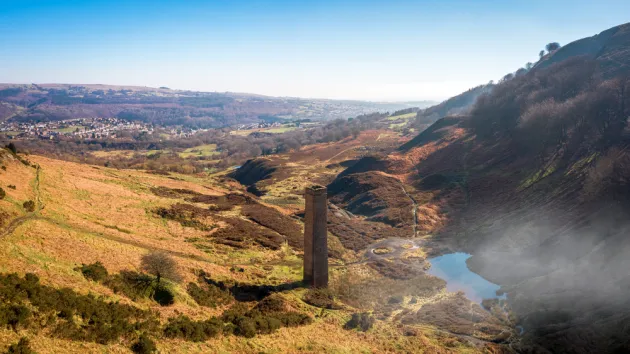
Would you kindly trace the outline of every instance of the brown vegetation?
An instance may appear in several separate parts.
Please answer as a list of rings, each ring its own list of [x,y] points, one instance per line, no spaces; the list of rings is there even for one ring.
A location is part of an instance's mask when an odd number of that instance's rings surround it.
[[[364,249],[370,244],[379,239],[393,237],[409,237],[411,233],[407,229],[395,228],[382,223],[368,221],[355,217],[348,217],[340,216],[334,213],[329,212],[328,217],[328,230],[333,234],[338,237],[344,247],[357,251]]]
[[[328,186],[329,197],[332,202],[355,214],[367,216],[369,221],[379,221],[398,228],[406,228],[410,231],[407,235],[412,236],[411,227],[414,222],[412,213],[413,202],[406,193],[403,184],[395,178],[379,172],[366,172],[346,175],[338,178]]]
[[[220,229],[209,235],[215,242],[238,248],[246,248],[252,243],[274,250],[280,249],[283,242],[285,242],[285,237],[267,228],[243,219],[230,217],[221,217],[220,220],[228,225]]]
[[[444,301],[423,305],[417,312],[408,314],[402,318],[402,323],[406,324],[421,323],[429,323],[457,334],[478,335],[495,338],[505,330],[504,325],[477,304],[471,304],[462,293],[458,293]]]
[[[394,262],[386,260],[378,260],[369,264],[369,265],[383,276],[393,279],[410,279],[420,274],[422,272],[418,270],[418,267],[414,267],[401,262]]]
[[[289,245],[299,249],[303,248],[303,236],[302,229],[298,223],[290,217],[283,214],[273,208],[258,204],[244,205],[241,210],[244,216],[248,217],[251,220],[284,236]]]
[[[208,226],[207,224],[202,221],[215,214],[214,212],[208,209],[203,209],[191,204],[177,203],[168,208],[160,207],[154,210],[155,214],[163,218],[179,222],[183,226],[192,227],[204,231],[212,230],[213,225]]]

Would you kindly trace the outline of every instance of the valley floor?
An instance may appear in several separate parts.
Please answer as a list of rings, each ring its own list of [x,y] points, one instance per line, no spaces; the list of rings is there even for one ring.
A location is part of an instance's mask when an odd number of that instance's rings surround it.
[[[310,183],[329,183],[344,167],[338,163],[360,156],[365,148],[364,141],[350,142],[305,148],[297,154],[272,157],[286,168],[285,178],[267,181],[265,196],[248,201],[233,201],[246,194],[243,186],[221,173],[213,175],[159,175],[136,170],[123,170],[71,163],[38,156],[15,156],[3,150],[0,160],[6,170],[0,171],[0,185],[8,194],[0,203],[0,273],[36,274],[43,286],[70,289],[78,294],[99,296],[107,302],[115,302],[155,313],[159,322],[164,325],[171,318],[183,315],[198,321],[218,316],[239,300],[235,298],[214,308],[199,305],[185,284],[200,284],[201,279],[235,285],[234,290],[246,283],[257,289],[273,287],[289,308],[311,318],[312,324],[281,328],[269,334],[259,334],[252,338],[229,334],[221,335],[199,342],[168,338],[158,332],[152,332],[160,352],[290,352],[422,352],[439,353],[456,352],[509,351],[509,347],[491,341],[506,341],[514,335],[509,319],[496,308],[489,312],[472,303],[461,294],[445,292],[443,280],[424,274],[421,268],[407,271],[408,263],[426,259],[429,249],[421,248],[396,261],[364,262],[363,250],[345,247],[340,238],[331,233],[331,291],[335,298],[335,309],[315,307],[303,301],[309,290],[298,286],[302,274],[300,241],[302,224],[297,215],[303,207],[302,189]],[[175,297],[174,305],[162,306],[148,298],[132,298],[100,282],[89,280],[77,269],[83,264],[101,262],[110,274],[141,270],[141,256],[154,251],[166,252],[176,260],[184,280],[172,284]],[[32,349],[39,353],[56,352],[127,352],[140,333],[133,332],[103,344],[66,338],[43,323],[31,323],[25,326],[0,330],[0,352],[23,337],[30,339]],[[367,332],[343,329],[353,314],[366,312],[377,320]],[[374,148],[397,139],[374,133]],[[26,210],[23,203],[29,200],[35,202],[32,211]],[[243,302],[251,308],[261,299]],[[229,234],[237,230],[250,230],[241,235]]]

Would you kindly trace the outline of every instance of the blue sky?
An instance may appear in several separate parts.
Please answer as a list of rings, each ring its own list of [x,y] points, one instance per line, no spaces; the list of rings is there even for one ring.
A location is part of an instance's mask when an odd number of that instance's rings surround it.
[[[376,100],[411,100],[447,98],[471,87],[497,79],[530,61],[535,61],[540,50],[551,40],[563,44],[629,21],[630,0],[573,1],[501,1],[497,0],[441,1],[200,1],[22,1],[0,0],[0,82],[25,83],[93,83],[148,86],[209,91],[249,92],[269,95]]]

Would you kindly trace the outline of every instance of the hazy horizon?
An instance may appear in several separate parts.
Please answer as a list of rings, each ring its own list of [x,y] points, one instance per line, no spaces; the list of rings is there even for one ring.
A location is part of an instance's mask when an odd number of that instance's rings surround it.
[[[21,2],[6,4],[0,17],[0,82],[21,83],[64,83],[159,87],[185,90],[248,93],[270,96],[395,102],[406,101],[441,100],[514,71],[529,61],[534,62],[546,43],[556,41],[565,44],[625,22],[630,3],[614,0],[596,3],[583,1],[530,2],[516,5],[488,0],[472,3],[461,1],[427,2],[393,1],[386,4],[374,1],[299,3],[283,1],[203,2],[191,1],[186,3],[101,1],[87,3],[68,1]]]

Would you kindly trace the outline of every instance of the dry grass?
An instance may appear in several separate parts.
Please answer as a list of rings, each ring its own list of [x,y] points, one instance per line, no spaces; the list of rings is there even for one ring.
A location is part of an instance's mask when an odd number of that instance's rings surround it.
[[[220,183],[218,178],[177,175],[178,180],[145,172],[93,167],[33,156],[31,160],[41,165],[40,181],[41,201],[45,207],[32,218],[27,219],[7,236],[0,239],[0,272],[36,273],[44,284],[60,287],[68,287],[83,294],[92,293],[117,301],[156,311],[162,321],[181,313],[199,321],[220,314],[223,308],[199,307],[185,291],[185,284],[196,281],[199,269],[211,275],[212,279],[258,285],[277,285],[299,281],[302,272],[299,251],[283,244],[284,238],[272,229],[298,239],[301,232],[301,223],[287,216],[304,205],[298,190],[314,180],[336,172],[321,167],[325,162],[313,165],[308,162],[292,162],[290,176],[282,183],[270,183],[274,198],[291,200],[296,204],[270,206],[251,202],[232,191],[238,187],[228,181]],[[302,303],[303,289],[284,291],[283,296],[292,299],[292,306],[315,317],[314,324],[307,326],[281,329],[275,333],[250,339],[234,336],[221,336],[200,344],[159,338],[156,343],[161,352],[309,353],[324,352],[343,353],[366,352],[446,352],[439,347],[446,339],[437,337],[431,330],[419,330],[417,335],[408,336],[393,323],[377,321],[375,328],[367,332],[346,331],[341,328],[355,310],[346,306],[340,310],[322,310]],[[162,250],[176,257],[184,278],[182,285],[175,286],[176,302],[173,306],[162,307],[149,300],[134,301],[113,293],[109,288],[86,279],[74,269],[79,264],[101,261],[110,273],[126,270],[139,270],[141,256],[152,250]],[[34,350],[40,353],[128,352],[131,343],[124,342],[102,345],[55,339],[41,333],[16,333],[0,329],[0,352],[24,335],[30,338]],[[17,185],[17,191],[7,190],[11,198],[18,200],[37,198],[34,186],[35,170],[16,161],[7,165],[7,171],[0,171],[4,183]],[[217,225],[220,229],[204,231],[156,216],[153,212],[156,208],[170,208],[178,203],[191,205],[196,210],[203,210],[204,223]],[[279,247],[269,250],[253,242],[241,242],[241,249],[212,242],[235,227],[244,224],[254,228],[235,232],[238,237],[249,236],[254,232],[268,233]],[[418,288],[410,283],[397,283],[392,279],[376,281],[386,290],[379,297]],[[13,210],[16,216],[24,215],[24,211],[12,205],[10,200],[0,201],[3,210]],[[352,252],[344,251],[337,239],[331,236],[330,243],[340,256],[345,252],[352,258]],[[223,203],[234,205],[230,211],[208,211],[208,207]],[[158,187],[181,192],[158,196],[151,190]],[[478,351],[475,347],[460,345],[456,351]],[[356,267],[378,278],[366,265]],[[332,277],[336,278],[340,270],[331,268]],[[324,155],[329,158],[339,153],[332,150]],[[261,225],[248,221],[247,217],[257,220]],[[385,297],[373,300],[380,305]],[[316,170],[325,171],[316,176],[312,175]]]

